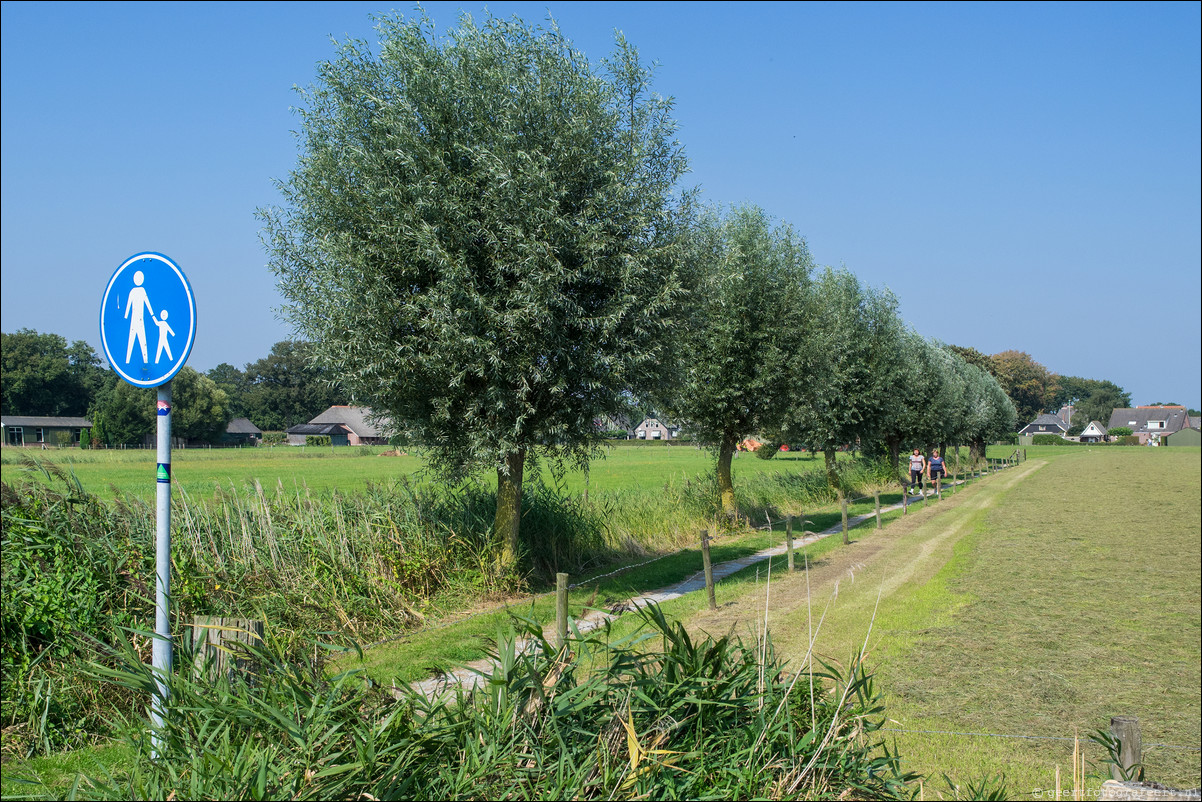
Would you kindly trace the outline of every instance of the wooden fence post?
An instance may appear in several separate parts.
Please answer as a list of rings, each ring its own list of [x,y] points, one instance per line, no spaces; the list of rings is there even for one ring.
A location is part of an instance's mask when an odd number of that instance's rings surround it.
[[[903,491],[903,515],[906,515],[908,512],[908,503],[909,493],[910,487],[903,485],[902,489]]]
[[[1110,732],[1120,743],[1119,765],[1112,765],[1111,770],[1112,778],[1116,780],[1124,780],[1123,772],[1130,773],[1134,767],[1142,763],[1142,745],[1139,721],[1137,717],[1128,715],[1113,716],[1110,725]]]
[[[249,645],[259,645],[263,642],[264,622],[259,620],[205,616],[192,616],[192,641],[194,656],[194,671],[197,676],[202,675],[206,662],[210,662],[211,678],[227,677],[236,672],[244,672],[250,670],[252,658],[245,647]]]
[[[786,537],[787,555],[788,571],[791,573],[795,571],[794,548],[792,533],[792,515],[786,515]]]
[[[711,559],[708,532],[707,530],[701,530],[701,544],[706,588],[707,592],[709,609],[713,610],[717,610]]]
[[[842,533],[843,541],[845,545],[849,545],[848,530],[848,502],[841,488],[839,494],[841,505]]]
[[[875,527],[878,531],[882,525],[881,520],[880,491],[874,491],[875,519],[876,523]]]
[[[556,602],[557,648],[563,651],[567,642],[568,620],[568,581],[569,575],[565,573],[556,573]]]

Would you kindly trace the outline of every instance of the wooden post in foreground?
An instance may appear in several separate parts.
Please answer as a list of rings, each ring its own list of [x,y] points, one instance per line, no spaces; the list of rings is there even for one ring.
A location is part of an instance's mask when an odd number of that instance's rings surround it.
[[[848,530],[848,502],[842,490],[839,493],[841,505],[842,535],[844,544],[849,545]]]
[[[881,519],[880,494],[879,490],[874,492],[875,516],[876,523],[875,527],[878,531],[882,526]]]
[[[1116,780],[1124,780],[1123,772],[1130,773],[1134,767],[1142,763],[1142,745],[1139,721],[1137,717],[1126,715],[1112,717],[1110,725],[1110,733],[1121,743],[1119,758],[1120,766],[1112,764],[1111,769],[1112,778]]]
[[[568,618],[568,581],[569,575],[565,573],[556,573],[556,616],[557,648],[563,651],[567,642]]]
[[[207,661],[211,660],[210,678],[226,677],[236,672],[249,671],[252,661],[251,655],[245,650],[246,645],[262,645],[264,630],[264,621],[258,620],[204,616],[192,616],[192,639],[194,658],[194,670],[197,676],[201,675]]]
[[[794,553],[794,549],[792,533],[792,515],[786,515],[786,538],[787,556],[788,570],[791,574],[795,570]]]
[[[701,543],[705,581],[707,593],[709,610],[717,610],[709,543],[708,530],[701,530]]]

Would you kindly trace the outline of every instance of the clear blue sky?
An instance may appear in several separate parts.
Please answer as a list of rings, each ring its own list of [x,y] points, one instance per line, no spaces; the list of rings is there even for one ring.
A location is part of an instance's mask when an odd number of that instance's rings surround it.
[[[922,334],[986,352],[1021,349],[1055,372],[1116,381],[1139,403],[1175,401],[1197,407],[1202,401],[1199,272],[1201,268],[1200,4],[917,4],[571,3],[491,3],[494,14],[542,21],[550,13],[591,60],[609,53],[615,27],[660,67],[655,88],[676,98],[681,140],[692,160],[689,179],[714,203],[755,202],[805,235],[819,263],[846,266],[870,284],[890,287],[900,298],[902,315]],[[242,368],[291,332],[274,314],[280,302],[259,239],[254,210],[279,200],[271,179],[285,177],[296,160],[292,87],[312,82],[316,64],[334,54],[330,36],[375,39],[369,15],[392,7],[374,3],[5,3],[2,7],[2,137],[2,327],[7,333],[26,327],[100,345],[96,316],[106,281],[126,257],[143,250],[161,250],[182,265],[197,293],[199,326],[190,364],[203,372],[224,361]],[[430,3],[426,8],[442,30],[454,25],[460,8],[480,17],[483,4]]]

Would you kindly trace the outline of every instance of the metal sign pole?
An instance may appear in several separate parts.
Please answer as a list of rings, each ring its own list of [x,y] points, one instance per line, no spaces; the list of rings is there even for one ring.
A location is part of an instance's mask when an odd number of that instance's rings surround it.
[[[155,626],[152,648],[152,665],[156,687],[149,709],[152,728],[152,753],[157,759],[163,752],[162,730],[168,711],[169,692],[168,681],[172,668],[172,648],[170,622],[171,399],[170,382],[188,359],[196,334],[196,304],[190,284],[180,267],[164,254],[147,251],[126,259],[111,277],[103,295],[99,318],[102,347],[110,368],[133,387],[157,388],[157,414]]]
[[[157,434],[156,551],[156,599],[155,632],[152,657],[158,692],[152,703],[151,720],[156,732],[153,737],[153,753],[156,758],[162,753],[162,737],[157,731],[161,729],[169,692],[165,681],[172,669],[172,648],[169,616],[170,584],[171,418],[171,383],[167,382],[157,388]]]

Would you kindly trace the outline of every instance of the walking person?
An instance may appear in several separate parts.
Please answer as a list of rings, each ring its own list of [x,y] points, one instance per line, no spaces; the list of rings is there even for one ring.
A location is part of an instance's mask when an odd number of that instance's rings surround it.
[[[933,450],[932,455],[927,464],[927,477],[931,482],[934,487],[937,494],[941,492],[941,480],[946,474],[945,463],[938,450]]]
[[[910,492],[916,495],[922,492],[922,480],[926,467],[926,461],[918,448],[915,448],[909,459],[910,477]],[[914,490],[917,485],[918,491]]]
[[[144,275],[142,271],[136,271],[133,278],[135,286],[128,294],[124,318],[131,321],[129,337],[127,348],[126,363],[129,363],[132,357],[135,341],[139,344],[143,362],[148,363],[148,359],[144,312],[149,312],[152,319],[154,318],[154,309],[150,303],[146,289],[142,285],[144,281]]]

